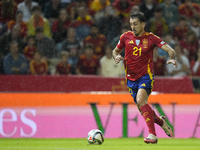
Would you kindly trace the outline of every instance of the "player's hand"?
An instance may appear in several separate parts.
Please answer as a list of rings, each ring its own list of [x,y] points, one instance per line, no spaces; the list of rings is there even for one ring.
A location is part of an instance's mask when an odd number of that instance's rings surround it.
[[[122,59],[123,61],[123,57],[121,55],[117,55],[115,58],[115,63],[118,64]]]
[[[166,64],[168,64],[172,63],[176,69],[178,66],[178,64],[176,60],[172,59],[171,59],[169,60],[168,60]]]

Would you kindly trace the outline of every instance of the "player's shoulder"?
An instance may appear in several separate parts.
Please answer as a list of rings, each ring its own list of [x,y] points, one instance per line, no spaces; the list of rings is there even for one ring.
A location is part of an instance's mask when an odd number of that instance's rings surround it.
[[[150,38],[159,38],[159,39],[161,38],[151,32],[146,32],[144,36]]]
[[[131,35],[135,34],[131,31],[126,31],[128,32],[125,32],[121,35]]]
[[[146,32],[145,31],[144,36],[153,36],[155,35],[151,32]]]
[[[121,38],[122,37],[126,37],[131,35],[131,36],[135,34],[131,31],[126,31],[128,32],[124,32],[120,37]]]

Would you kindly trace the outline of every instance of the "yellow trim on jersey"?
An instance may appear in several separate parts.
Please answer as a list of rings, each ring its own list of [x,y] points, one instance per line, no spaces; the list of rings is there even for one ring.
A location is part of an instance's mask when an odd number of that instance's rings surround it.
[[[125,76],[127,76],[127,62],[125,57],[126,65],[125,69],[124,67],[125,71]]]
[[[126,84],[127,82],[127,62],[125,57],[124,61],[126,61],[125,64],[126,62],[126,66],[124,65],[125,76],[126,78]]]
[[[150,64],[149,66],[150,60],[150,58],[148,63],[147,70],[148,75],[149,74],[151,81],[152,79],[151,84],[151,88],[152,86],[151,92],[153,89],[153,85],[154,81],[153,78],[153,74],[151,73]]]

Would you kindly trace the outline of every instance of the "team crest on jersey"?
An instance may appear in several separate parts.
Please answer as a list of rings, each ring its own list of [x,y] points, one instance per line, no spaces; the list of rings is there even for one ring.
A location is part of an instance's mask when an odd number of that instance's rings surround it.
[[[140,40],[136,40],[136,45],[138,46],[140,44]]]
[[[148,46],[148,39],[143,39],[142,41],[144,48],[147,48]]]

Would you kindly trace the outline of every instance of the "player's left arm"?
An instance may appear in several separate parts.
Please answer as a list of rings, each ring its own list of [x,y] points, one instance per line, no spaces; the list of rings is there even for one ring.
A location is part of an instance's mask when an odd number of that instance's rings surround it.
[[[176,60],[175,59],[175,50],[172,48],[167,44],[164,45],[160,48],[162,49],[168,53],[169,55],[169,59],[166,64],[168,64],[172,63],[176,69],[178,66],[178,64]]]

